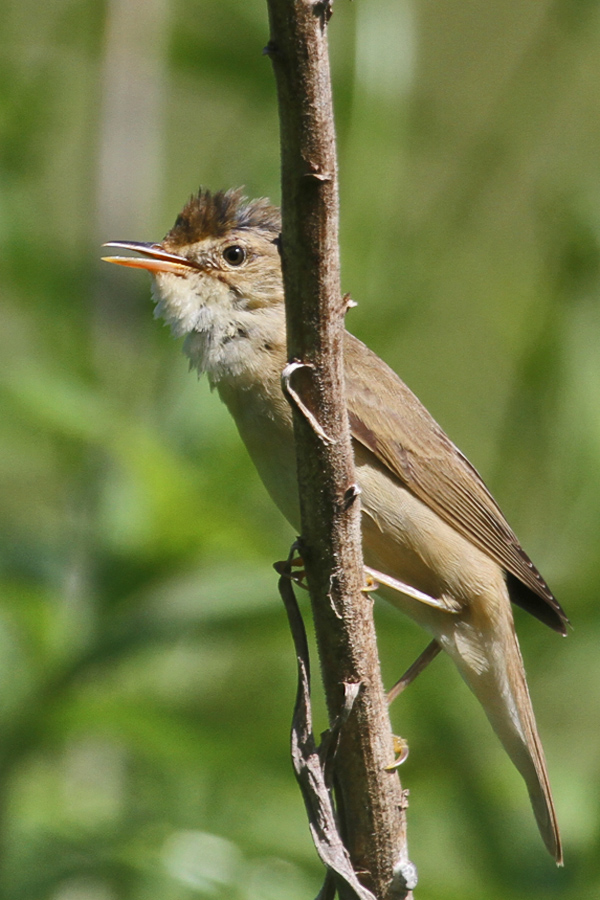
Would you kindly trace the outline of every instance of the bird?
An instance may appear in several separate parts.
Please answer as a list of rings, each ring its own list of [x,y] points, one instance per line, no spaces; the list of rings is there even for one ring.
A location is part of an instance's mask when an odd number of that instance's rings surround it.
[[[346,330],[343,344],[346,397],[361,504],[361,523],[364,559],[386,598],[425,629],[454,662],[464,680],[479,701],[491,725],[524,780],[542,839],[558,865],[564,864],[561,840],[542,744],[538,732],[511,609],[511,601],[563,636],[567,633],[568,618],[518,540],[479,474],[396,373],[362,342]],[[104,246],[137,252],[139,256],[109,256],[106,261],[148,271],[153,277],[154,314],[168,323],[174,336],[184,338],[183,350],[199,375],[205,373],[233,417],[241,437],[270,496],[298,533],[300,520],[292,413],[281,387],[281,374],[287,362],[285,306],[280,254],[281,212],[266,199],[248,200],[240,189],[213,192],[202,188],[190,198],[162,242],[109,241]]]

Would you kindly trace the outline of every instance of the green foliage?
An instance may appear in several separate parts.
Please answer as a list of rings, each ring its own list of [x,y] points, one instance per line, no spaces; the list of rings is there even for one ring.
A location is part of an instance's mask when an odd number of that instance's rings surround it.
[[[9,900],[193,900],[298,900],[316,895],[321,878],[288,759],[288,729],[295,688],[294,661],[270,563],[286,555],[292,535],[264,493],[219,400],[189,374],[175,341],[152,319],[146,275],[100,268],[102,240],[161,238],[198,184],[216,188],[245,184],[248,194],[278,196],[278,138],[274,82],[262,48],[269,39],[264,1],[38,4],[1,4],[4,42],[0,71],[0,225],[3,296],[0,314],[0,483],[2,491],[0,571],[0,896]],[[600,894],[598,532],[600,525],[600,347],[599,14],[595,3],[414,4],[385,0],[336,6],[331,35],[340,145],[343,281],[359,304],[348,324],[395,367],[482,471],[515,528],[575,623],[567,642],[519,614],[517,622],[564,833],[566,869],[556,872],[541,845],[522,785],[448,661],[440,659],[399,702],[392,718],[412,747],[402,780],[411,791],[410,840],[424,895],[432,899],[590,897]],[[394,611],[381,608],[378,617],[384,677],[390,684],[423,647],[426,638]]]

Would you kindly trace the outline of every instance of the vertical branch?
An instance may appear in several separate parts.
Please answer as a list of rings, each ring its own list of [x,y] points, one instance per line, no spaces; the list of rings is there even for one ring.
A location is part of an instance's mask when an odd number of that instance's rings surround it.
[[[391,729],[381,680],[370,597],[361,591],[364,583],[360,526],[359,492],[356,486],[350,434],[344,399],[343,348],[345,301],[341,295],[339,270],[337,169],[326,29],[331,13],[331,3],[308,0],[268,0],[272,36],[267,49],[272,60],[277,82],[281,131],[283,232],[282,256],[290,362],[283,377],[294,411],[304,558],[310,592],[330,721],[334,721],[344,702],[344,683],[362,686],[344,731],[336,763],[345,835],[352,863],[362,882],[379,898],[408,897],[406,883],[412,870],[406,854],[404,798],[396,772],[385,771],[394,758]]]

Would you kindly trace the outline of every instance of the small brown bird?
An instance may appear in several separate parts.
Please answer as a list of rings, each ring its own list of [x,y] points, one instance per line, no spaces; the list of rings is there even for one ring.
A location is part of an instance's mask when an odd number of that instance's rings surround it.
[[[347,332],[344,351],[347,400],[361,499],[365,564],[380,573],[384,596],[427,630],[454,661],[467,684],[480,701],[491,724],[526,783],[541,836],[558,865],[562,864],[561,841],[542,747],[537,730],[511,610],[511,600],[562,635],[566,634],[567,617],[523,549],[477,472],[397,375],[360,341]],[[142,257],[107,257],[108,261],[148,270],[154,277],[155,315],[164,318],[176,336],[185,336],[184,349],[193,367],[206,374],[231,413],[269,494],[296,530],[300,527],[291,410],[281,390],[280,377],[287,362],[283,287],[278,245],[281,225],[279,211],[263,199],[249,202],[239,191],[201,192],[191,198],[161,243],[110,242],[106,245],[139,252]]]

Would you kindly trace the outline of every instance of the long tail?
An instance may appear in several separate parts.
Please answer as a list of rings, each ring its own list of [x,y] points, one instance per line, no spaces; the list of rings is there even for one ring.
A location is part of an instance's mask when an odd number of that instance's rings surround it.
[[[466,622],[457,622],[454,630],[439,637],[440,642],[453,658],[467,684],[481,703],[492,726],[510,757],[526,783],[539,830],[546,846],[558,865],[563,865],[562,847],[543,749],[538,733],[525,675],[523,661],[509,608],[508,615],[504,622],[482,632]]]

